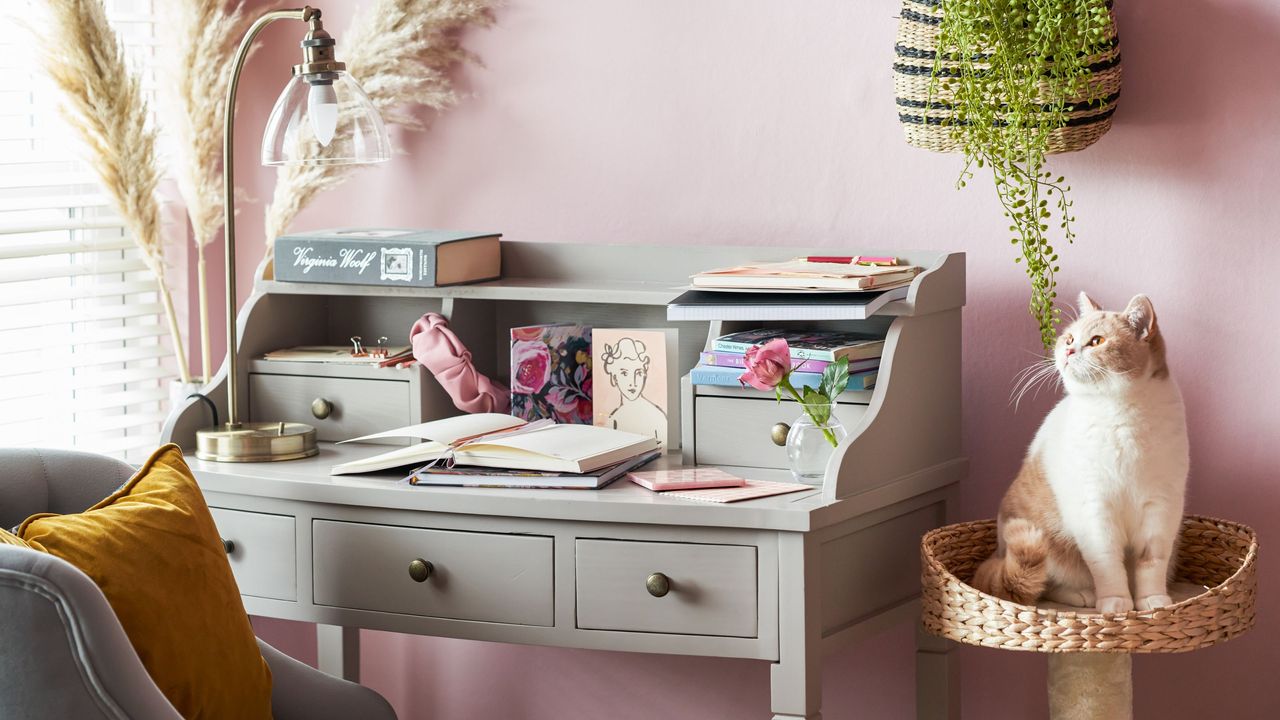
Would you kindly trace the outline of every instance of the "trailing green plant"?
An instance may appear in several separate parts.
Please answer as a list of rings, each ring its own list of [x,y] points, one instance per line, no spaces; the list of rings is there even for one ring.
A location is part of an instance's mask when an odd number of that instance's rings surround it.
[[[1102,102],[1102,88],[1092,80],[1091,59],[1114,43],[1107,0],[940,0],[942,16],[930,85],[930,101],[952,106],[952,114],[942,121],[962,146],[966,161],[956,185],[963,188],[974,176],[974,167],[990,168],[1018,255],[1032,286],[1028,312],[1039,322],[1041,339],[1046,349],[1053,347],[1060,312],[1055,305],[1059,256],[1049,226],[1055,223],[1059,241],[1075,241],[1073,205],[1065,179],[1044,169],[1053,134],[1066,126],[1072,111]]]

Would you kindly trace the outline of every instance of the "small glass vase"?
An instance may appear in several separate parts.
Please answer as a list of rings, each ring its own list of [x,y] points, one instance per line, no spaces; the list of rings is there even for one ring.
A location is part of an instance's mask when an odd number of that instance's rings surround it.
[[[838,418],[828,412],[828,421],[819,426],[808,413],[804,412],[792,425],[787,435],[785,446],[788,457],[790,470],[795,481],[811,485],[821,485],[824,480],[828,462],[836,447],[847,435],[845,428]]]

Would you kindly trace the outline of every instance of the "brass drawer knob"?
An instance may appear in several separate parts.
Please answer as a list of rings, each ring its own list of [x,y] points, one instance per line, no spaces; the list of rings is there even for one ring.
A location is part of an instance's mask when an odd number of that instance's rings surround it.
[[[236,544],[234,540],[222,538],[222,544],[227,555],[230,555],[234,553],[236,549]]]
[[[311,405],[311,412],[314,417],[318,419],[325,419],[330,416],[333,410],[333,406],[332,402],[324,398],[316,398]]]
[[[409,576],[416,582],[420,583],[424,582],[430,578],[434,571],[432,563],[420,558],[414,560],[410,563],[408,568]]]
[[[790,431],[790,425],[784,422],[780,422],[772,426],[771,431],[771,438],[774,443],[779,446],[785,446],[788,435]]]
[[[646,588],[650,595],[660,598],[666,596],[669,592],[671,588],[670,580],[664,573],[656,572],[649,575],[646,581]]]

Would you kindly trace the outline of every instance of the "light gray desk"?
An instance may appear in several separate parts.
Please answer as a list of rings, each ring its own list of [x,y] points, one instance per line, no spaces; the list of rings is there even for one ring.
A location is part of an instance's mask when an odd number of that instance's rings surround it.
[[[918,539],[925,531],[947,522],[968,464],[959,449],[959,325],[964,296],[963,255],[897,252],[926,267],[906,300],[889,304],[876,318],[826,323],[836,327],[880,329],[888,334],[878,385],[872,392],[846,394],[850,436],[835,454],[821,489],[723,506],[664,498],[623,481],[600,491],[415,488],[399,485],[395,475],[330,477],[330,465],[377,451],[369,446],[323,444],[316,458],[275,464],[221,464],[189,459],[224,536],[235,544],[230,557],[249,613],[317,623],[322,668],[353,679],[358,671],[358,628],[512,643],[759,659],[772,663],[772,710],[775,720],[816,720],[820,714],[822,657],[892,622],[918,623]],[[391,336],[427,310],[445,311],[487,372],[500,375],[506,327],[554,319],[583,321],[601,327],[678,327],[682,374],[710,339],[743,323],[665,323],[664,306],[684,277],[694,270],[750,259],[752,252],[741,248],[653,248],[514,244],[503,251],[508,279],[486,285],[416,291],[296,285],[260,280],[241,318],[243,384],[279,419],[303,420],[309,393],[337,394],[339,411],[321,431],[322,440],[349,436],[361,428],[361,398],[388,397],[386,383],[403,382],[405,420],[453,414],[430,378],[413,369],[374,376],[301,375],[250,362],[267,350],[293,345],[341,342],[356,327]],[[766,445],[774,419],[793,420],[798,411],[754,392],[685,386],[681,410],[684,462],[741,457],[751,461],[727,469],[758,479],[783,479],[781,449]],[[918,717],[958,718],[956,666],[947,646],[922,636],[918,645]],[[174,412],[166,427],[167,437],[190,449],[195,429],[208,422],[200,406],[191,402]],[[661,279],[635,282],[638,266]],[[668,592],[648,581],[657,573],[667,579]],[[217,400],[224,373],[210,392]]]

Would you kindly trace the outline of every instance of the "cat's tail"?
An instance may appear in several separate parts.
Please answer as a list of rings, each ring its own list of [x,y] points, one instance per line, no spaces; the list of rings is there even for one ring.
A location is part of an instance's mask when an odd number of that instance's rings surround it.
[[[1047,588],[1048,543],[1042,531],[1030,522],[1020,518],[1012,518],[1002,524],[1001,532],[1004,543],[1004,552],[994,554],[979,566],[972,583],[974,587],[984,592],[1021,604],[1034,604]]]

